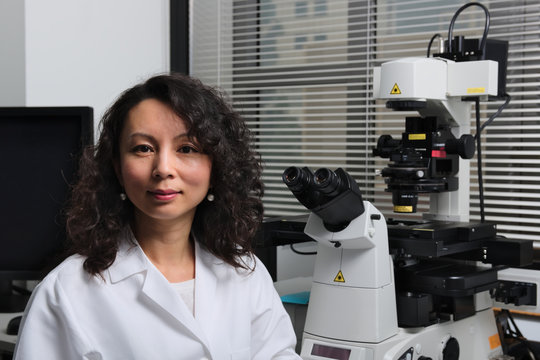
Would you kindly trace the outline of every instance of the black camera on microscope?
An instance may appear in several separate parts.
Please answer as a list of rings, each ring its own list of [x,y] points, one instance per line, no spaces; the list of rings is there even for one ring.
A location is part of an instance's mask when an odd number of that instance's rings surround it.
[[[391,163],[381,171],[387,185],[386,191],[392,192],[392,199],[395,213],[414,213],[416,210],[419,193],[434,193],[458,190],[458,181],[455,176],[459,170],[459,157],[466,159],[473,158],[475,151],[474,137],[470,135],[463,135],[458,139],[452,134],[450,126],[435,117],[406,117],[406,129],[400,140],[393,139],[391,135],[383,135],[378,138],[377,146],[373,151],[373,155],[389,159]]]

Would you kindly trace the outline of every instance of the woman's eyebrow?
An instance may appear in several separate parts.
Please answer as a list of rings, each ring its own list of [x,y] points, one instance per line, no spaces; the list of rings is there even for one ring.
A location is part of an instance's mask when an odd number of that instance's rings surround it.
[[[180,134],[176,136],[175,135],[175,139],[186,138],[188,138],[188,134],[186,133],[182,133]]]
[[[130,133],[129,138],[139,137],[138,136],[146,138],[153,140],[155,139],[155,137],[149,134],[142,132],[135,132],[131,134]],[[177,135],[173,138],[177,139],[189,137],[187,133],[182,133]]]
[[[151,135],[146,133],[140,132],[136,132],[129,134],[128,138],[142,137],[150,139],[154,139],[155,138]]]

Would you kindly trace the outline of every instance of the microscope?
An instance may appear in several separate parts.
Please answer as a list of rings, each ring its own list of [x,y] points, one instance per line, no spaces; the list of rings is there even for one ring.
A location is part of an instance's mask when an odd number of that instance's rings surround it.
[[[363,200],[357,184],[353,178],[341,168],[334,171],[324,168],[312,173],[309,168],[289,167],[283,174],[283,180],[299,201],[311,211],[304,229],[305,234],[319,243],[315,265],[301,355],[305,359],[373,359],[371,346],[358,346],[358,343],[377,344],[396,335],[398,331],[392,264],[388,247],[386,223],[382,214],[370,203]]]
[[[506,69],[498,67],[504,62],[505,44],[495,41],[471,42],[459,37],[449,37],[449,41],[435,57],[401,59],[384,63],[374,70],[373,97],[387,101],[385,106],[397,111],[416,111],[420,116],[405,118],[405,130],[399,140],[387,135],[380,136],[373,154],[391,162],[379,172],[385,179],[386,191],[392,193],[393,211],[400,217],[386,219],[370,202],[363,200],[356,181],[343,169],[319,169],[313,172],[309,168],[289,167],[283,173],[283,181],[301,204],[311,211],[303,231],[318,244],[313,280],[304,330],[301,357],[306,360],[334,359],[339,360],[506,360],[492,308],[494,294],[501,291],[497,273],[510,266],[518,267],[532,262],[532,242],[507,239],[498,236],[495,223],[469,221],[469,160],[475,156],[475,137],[470,134],[472,102],[500,96]],[[429,211],[419,220],[409,220],[409,215],[418,212],[418,195],[429,195]]]
[[[304,330],[301,357],[306,360],[336,359],[342,360],[412,360],[503,359],[500,339],[491,307],[492,303],[489,291],[497,286],[497,268],[465,264],[460,260],[448,261],[415,255],[404,256],[405,248],[388,241],[395,235],[382,214],[369,202],[363,200],[357,184],[351,176],[341,168],[334,171],[324,168],[313,172],[308,168],[289,167],[283,174],[283,180],[298,200],[311,212],[306,222],[304,232],[318,243],[313,280]],[[465,242],[467,251],[472,248],[488,249],[488,242],[497,240],[484,233],[479,238],[473,235],[478,226],[457,224],[458,239],[450,239],[448,243]],[[428,248],[437,240],[411,237],[415,241],[425,242]],[[399,223],[396,230],[402,238],[400,229],[403,225]],[[428,229],[428,222],[418,225]],[[432,231],[414,228],[410,231]]]

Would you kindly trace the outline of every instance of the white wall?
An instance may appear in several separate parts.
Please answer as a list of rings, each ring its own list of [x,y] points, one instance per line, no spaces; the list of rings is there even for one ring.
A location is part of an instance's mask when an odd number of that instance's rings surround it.
[[[24,27],[25,23],[24,14],[24,1],[16,0],[0,0],[0,106],[22,106],[25,102],[25,73],[24,52]]]
[[[12,29],[24,29],[24,52],[15,56],[19,63],[25,64],[23,74],[15,73],[16,85],[24,89],[24,104],[17,103],[17,98],[2,97],[9,85],[0,78],[0,105],[53,106],[90,106],[94,108],[94,115],[97,122],[105,110],[122,91],[151,75],[169,70],[169,0],[163,0],[11,0],[2,0],[0,11],[7,10],[11,13],[0,15],[0,22],[6,18],[16,19],[16,23],[11,25]],[[20,46],[21,33],[11,32],[0,37],[0,50],[10,41]],[[14,66],[7,57],[0,56],[0,76]],[[10,79],[10,87],[15,80]]]

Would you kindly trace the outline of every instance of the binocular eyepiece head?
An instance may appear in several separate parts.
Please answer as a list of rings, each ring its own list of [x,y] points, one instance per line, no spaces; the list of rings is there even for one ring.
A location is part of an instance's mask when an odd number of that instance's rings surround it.
[[[339,167],[335,172],[326,168],[317,169],[314,174],[309,168],[289,167],[283,172],[282,179],[299,202],[314,213],[320,216],[328,230],[337,231],[342,229],[347,226],[350,221],[363,213],[364,209],[363,203],[360,191],[357,184],[350,174],[349,174]]]
[[[289,167],[284,172],[282,176],[282,180],[295,195],[309,190],[318,191],[327,196],[333,196],[337,195],[348,187],[348,182],[343,182],[340,177],[332,170],[325,168],[320,168],[313,173],[309,168]]]

